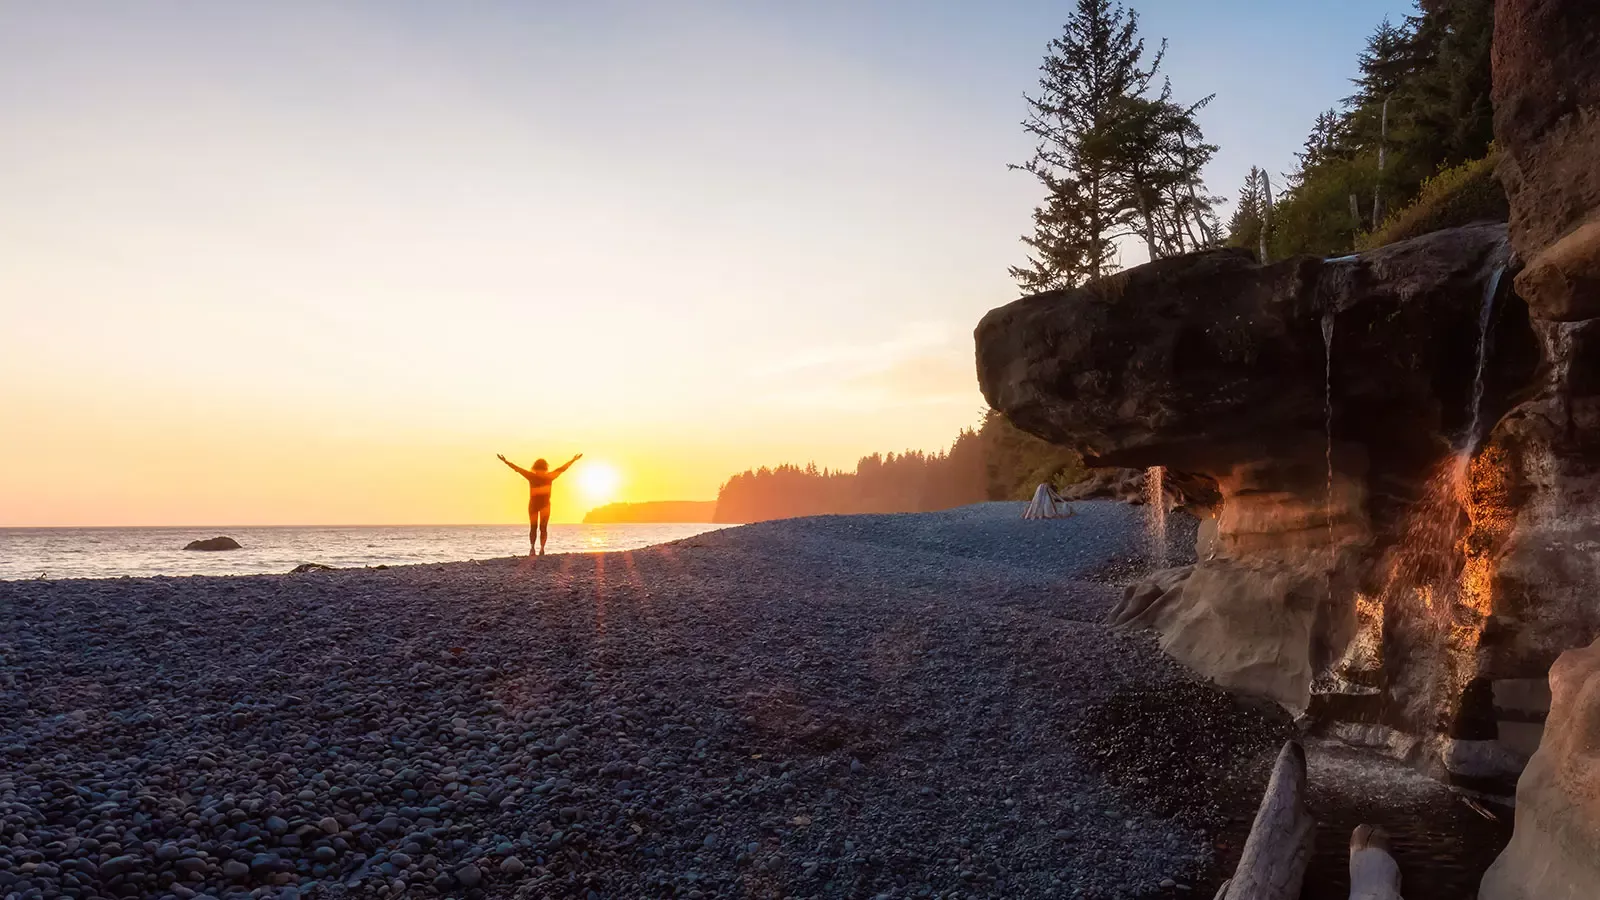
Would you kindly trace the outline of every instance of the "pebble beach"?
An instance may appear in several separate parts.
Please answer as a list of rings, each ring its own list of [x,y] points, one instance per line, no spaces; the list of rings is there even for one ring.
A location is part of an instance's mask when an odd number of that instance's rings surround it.
[[[635,552],[258,576],[0,582],[0,898],[68,897],[1192,897],[1214,882],[1231,816],[1255,803],[1261,766],[1289,732],[1286,716],[1229,698],[1162,657],[1146,635],[1109,632],[1101,619],[1146,550],[1140,511],[1116,503],[1083,503],[1076,519],[1025,523],[1016,504],[988,504],[932,514],[795,519],[721,531]]]

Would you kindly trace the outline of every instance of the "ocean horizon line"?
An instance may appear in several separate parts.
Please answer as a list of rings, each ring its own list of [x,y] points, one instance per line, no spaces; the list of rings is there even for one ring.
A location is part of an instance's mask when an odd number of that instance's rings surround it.
[[[526,521],[508,521],[504,522],[457,522],[435,523],[428,522],[380,523],[223,524],[123,525],[0,525],[0,531],[45,530],[158,530],[162,529],[181,530],[352,528],[445,528],[468,527],[527,527]],[[581,521],[551,522],[552,527],[567,525],[611,526],[628,525],[708,524],[701,522],[623,522],[589,523]]]

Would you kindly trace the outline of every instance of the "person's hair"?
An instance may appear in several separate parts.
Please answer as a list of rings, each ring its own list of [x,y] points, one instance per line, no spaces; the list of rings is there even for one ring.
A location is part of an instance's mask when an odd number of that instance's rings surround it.
[[[548,464],[546,460],[541,457],[534,462],[533,467],[534,471],[544,471],[548,469]]]

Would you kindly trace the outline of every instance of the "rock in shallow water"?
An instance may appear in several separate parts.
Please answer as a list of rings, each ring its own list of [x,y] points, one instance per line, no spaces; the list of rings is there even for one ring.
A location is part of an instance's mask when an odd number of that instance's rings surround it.
[[[235,550],[242,549],[241,545],[233,538],[226,536],[219,536],[214,538],[191,541],[183,548],[188,551],[205,551],[210,552]]]

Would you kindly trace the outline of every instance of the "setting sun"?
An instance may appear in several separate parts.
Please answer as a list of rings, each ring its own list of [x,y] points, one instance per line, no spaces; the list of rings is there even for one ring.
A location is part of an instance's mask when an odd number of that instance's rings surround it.
[[[620,472],[611,464],[599,461],[581,463],[576,475],[579,488],[590,501],[598,504],[608,502],[614,498],[622,480]]]

